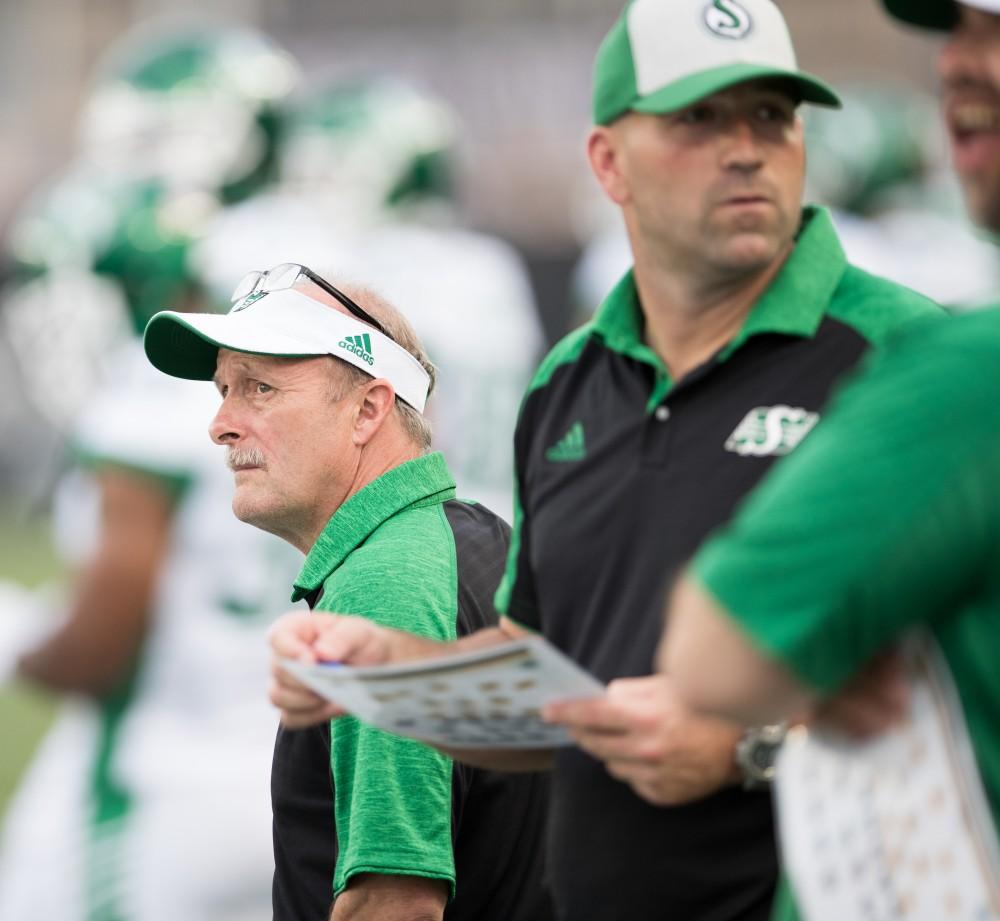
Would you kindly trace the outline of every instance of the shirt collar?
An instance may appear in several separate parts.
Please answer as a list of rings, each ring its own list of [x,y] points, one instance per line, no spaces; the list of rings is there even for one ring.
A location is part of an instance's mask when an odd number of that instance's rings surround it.
[[[784,266],[754,306],[737,335],[719,353],[720,359],[727,358],[752,336],[762,333],[780,333],[807,338],[814,336],[827,310],[846,269],[847,260],[827,209],[811,206],[803,209],[803,217],[796,243]]]
[[[846,258],[828,211],[823,208],[809,206],[803,209],[802,220],[794,248],[779,273],[753,307],[736,336],[719,354],[720,359],[728,357],[752,336],[761,333],[781,333],[806,337],[814,336],[846,268]],[[632,271],[630,269],[608,296],[595,317],[592,330],[610,349],[661,368],[662,362],[643,340],[644,322]]]
[[[409,461],[388,471],[361,489],[338,508],[309,552],[295,583],[292,600],[298,601],[321,585],[332,572],[383,523],[405,509],[443,503],[456,497],[455,483],[441,453],[432,453]]]

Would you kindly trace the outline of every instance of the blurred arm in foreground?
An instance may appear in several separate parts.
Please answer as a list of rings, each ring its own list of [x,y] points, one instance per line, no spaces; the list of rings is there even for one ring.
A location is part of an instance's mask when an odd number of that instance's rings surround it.
[[[732,523],[698,554],[672,597],[658,663],[675,681],[682,699],[697,710],[751,722],[809,717],[830,720],[864,734],[880,729],[906,712],[906,694],[900,662],[890,650],[910,630],[923,625],[935,635],[951,667],[975,737],[976,709],[992,706],[1000,691],[982,652],[993,646],[1000,621],[995,532],[1000,506],[993,479],[1000,452],[1000,433],[990,420],[1000,387],[995,357],[1000,349],[1000,311],[984,311],[932,329],[928,325],[899,338],[869,371],[850,386],[812,437],[763,484]]]

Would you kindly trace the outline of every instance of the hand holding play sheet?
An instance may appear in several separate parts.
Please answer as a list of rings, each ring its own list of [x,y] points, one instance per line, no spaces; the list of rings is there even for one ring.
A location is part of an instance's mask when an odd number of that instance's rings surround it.
[[[549,702],[604,695],[605,688],[600,683],[539,637],[530,637],[468,653],[401,664],[354,668],[328,663],[309,664],[289,659],[280,662],[282,668],[320,695],[367,722],[397,734],[453,748],[544,748],[572,744],[566,729],[541,722],[540,711]]]

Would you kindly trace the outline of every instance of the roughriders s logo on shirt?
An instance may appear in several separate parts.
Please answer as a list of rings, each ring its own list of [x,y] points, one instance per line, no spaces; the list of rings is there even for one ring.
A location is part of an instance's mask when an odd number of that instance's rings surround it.
[[[819,414],[800,408],[793,408],[784,404],[770,407],[758,407],[751,410],[739,424],[725,442],[725,449],[743,456],[778,456],[790,453],[802,440],[819,420]]]

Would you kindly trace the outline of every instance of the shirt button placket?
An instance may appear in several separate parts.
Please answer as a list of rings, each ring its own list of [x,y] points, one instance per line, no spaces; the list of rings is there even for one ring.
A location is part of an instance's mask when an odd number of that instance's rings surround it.
[[[670,454],[670,444],[672,440],[673,426],[664,425],[671,417],[671,409],[664,404],[660,404],[648,415],[643,438],[642,460],[643,466],[663,469],[667,464]]]

